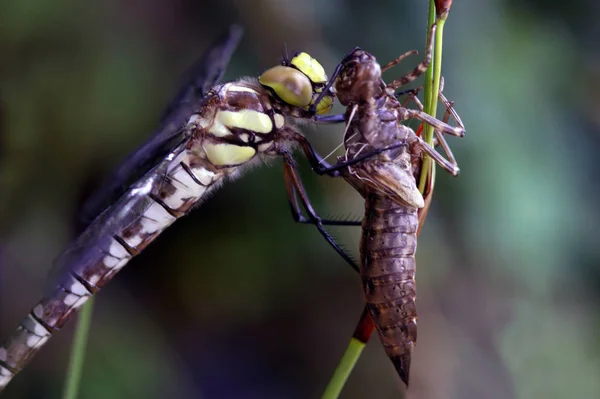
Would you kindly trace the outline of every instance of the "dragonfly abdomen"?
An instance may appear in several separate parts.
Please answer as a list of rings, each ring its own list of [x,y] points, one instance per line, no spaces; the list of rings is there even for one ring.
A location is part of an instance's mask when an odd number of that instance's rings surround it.
[[[416,289],[415,276],[416,267],[415,258],[417,243],[418,217],[416,208],[400,205],[383,196],[373,194],[366,197],[365,216],[363,223],[363,234],[361,242],[361,273],[367,305],[378,330],[384,348],[403,380],[408,382],[411,356],[417,337]]]
[[[183,215],[202,198],[208,189],[220,180],[224,172],[210,170],[210,165],[191,151],[183,151],[180,155],[167,164],[162,184],[157,185],[150,191],[141,193],[145,187],[152,187],[152,178],[142,179],[124,195],[119,206],[126,210],[127,216],[132,221],[116,232],[107,231],[96,238],[94,246],[71,258],[70,270],[64,273],[55,288],[40,301],[20,324],[16,332],[0,349],[0,390],[20,371],[54,333],[59,330],[84,303],[114,277],[133,257],[139,253],[179,217]]]

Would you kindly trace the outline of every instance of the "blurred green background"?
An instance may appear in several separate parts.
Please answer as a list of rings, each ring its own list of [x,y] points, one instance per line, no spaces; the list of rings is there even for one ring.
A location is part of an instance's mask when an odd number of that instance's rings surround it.
[[[419,341],[414,355],[409,398],[600,398],[600,325],[598,315],[600,276],[598,157],[600,113],[599,3],[593,0],[549,1],[456,0],[446,27],[444,47],[445,94],[453,100],[468,130],[465,139],[449,139],[461,168],[461,176],[453,179],[440,170],[433,206],[420,240],[418,258]],[[152,131],[187,67],[232,22],[242,23],[247,31],[225,77],[255,76],[280,60],[283,49],[309,51],[330,71],[357,44],[386,62],[408,49],[424,49],[427,1],[183,1],[78,2],[73,0],[1,2],[0,15],[0,337],[8,336],[42,294],[53,259],[68,241],[76,211],[84,196]],[[289,216],[279,159],[222,188],[203,205],[177,223],[126,268],[98,296],[80,398],[314,398],[320,395],[346,346],[363,306],[360,280],[310,226],[296,225]],[[2,398],[57,398],[60,394],[74,328],[70,322],[8,387]],[[399,398],[401,382],[374,336],[343,392],[342,398]],[[362,216],[362,199],[342,181],[315,177],[302,159],[303,177],[321,215]],[[324,155],[341,142],[342,127],[303,129]],[[335,230],[336,237],[356,255],[359,228]],[[414,56],[386,74],[390,80],[411,69],[421,56]]]

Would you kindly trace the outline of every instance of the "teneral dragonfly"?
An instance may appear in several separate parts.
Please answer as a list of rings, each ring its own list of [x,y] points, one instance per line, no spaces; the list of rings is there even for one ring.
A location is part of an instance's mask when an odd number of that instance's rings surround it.
[[[381,72],[413,52],[409,52],[382,68],[373,55],[357,48],[348,54],[337,69],[330,84],[334,84],[340,103],[348,108],[345,115],[347,129],[344,137],[345,155],[332,167],[319,158],[315,163],[324,165],[316,172],[336,177],[341,176],[353,186],[365,199],[365,214],[362,224],[363,232],[360,247],[360,264],[357,268],[361,274],[368,311],[376,326],[386,353],[394,365],[401,379],[408,385],[412,352],[417,338],[416,286],[415,279],[415,257],[419,224],[418,210],[424,207],[425,202],[416,185],[416,177],[420,174],[421,154],[426,153],[453,175],[457,175],[459,170],[441,132],[460,137],[464,135],[464,127],[457,117],[458,127],[453,127],[418,110],[408,109],[401,105],[395,94],[395,90],[419,77],[427,68],[431,60],[431,43],[435,28],[434,24],[431,33],[426,58],[411,72],[389,84],[382,81]],[[337,224],[322,221],[312,207],[300,180],[292,158],[287,157],[286,174],[289,197],[295,219],[302,221],[296,197],[298,196],[309,216],[308,222],[315,224],[321,230],[323,224]],[[452,162],[447,160],[401,122],[414,118],[433,126],[437,136]]]
[[[165,229],[199,203],[225,180],[237,177],[246,168],[266,156],[279,156],[295,143],[300,143],[304,149],[310,146],[289,120],[298,118],[328,121],[317,116],[328,112],[333,103],[333,94],[329,89],[324,93],[327,77],[321,65],[304,52],[266,71],[258,78],[244,78],[229,83],[217,84],[241,36],[240,28],[232,28],[224,37],[213,45],[193,69],[191,82],[183,88],[168,109],[158,132],[119,167],[111,182],[92,198],[84,208],[84,214],[91,222],[56,262],[64,272],[48,294],[36,305],[14,333],[0,348],[0,392],[31,359],[54,333],[59,330],[88,299],[112,279],[124,266],[162,233]]]

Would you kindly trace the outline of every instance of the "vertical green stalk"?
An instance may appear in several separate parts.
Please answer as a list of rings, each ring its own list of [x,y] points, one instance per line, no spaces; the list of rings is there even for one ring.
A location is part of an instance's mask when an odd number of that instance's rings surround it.
[[[437,113],[437,108],[441,77],[443,36],[444,25],[448,14],[444,13],[438,20],[436,30],[434,51],[432,63],[426,72],[424,86],[425,95],[424,102],[424,111],[431,116],[435,117]],[[426,186],[430,168],[434,168],[435,166],[427,155],[423,156],[423,164],[419,184],[419,190],[423,193]],[[433,134],[434,130],[432,126],[425,124],[423,132],[423,139],[432,146],[433,143]],[[428,33],[437,16],[436,15],[434,1],[430,0],[430,7],[428,19]]]
[[[346,382],[349,377],[367,342],[363,342],[353,337],[350,342],[343,356],[333,374],[321,398],[324,399],[334,399],[338,398]]]
[[[65,382],[65,386],[63,394],[63,399],[76,399],[78,393],[84,362],[87,340],[92,318],[93,306],[93,296],[83,307],[79,314],[74,340],[71,353],[70,362]]]
[[[424,80],[424,104],[425,112],[427,112],[432,103],[432,99],[431,97],[432,93],[433,71],[434,60],[433,60],[429,67],[425,73]],[[428,20],[426,34],[426,41],[425,45],[427,46],[428,42],[429,34],[431,28],[435,21],[436,17],[436,10],[434,0],[430,0],[429,5],[428,16]]]

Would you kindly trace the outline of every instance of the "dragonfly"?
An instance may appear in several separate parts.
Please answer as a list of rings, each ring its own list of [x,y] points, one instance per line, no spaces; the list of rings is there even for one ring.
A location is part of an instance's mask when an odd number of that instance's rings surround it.
[[[333,104],[334,92],[326,84],[328,80],[323,67],[307,53],[302,52],[265,71],[258,78],[243,78],[223,84],[218,83],[242,35],[242,29],[234,26],[210,47],[190,71],[191,79],[180,91],[168,107],[155,134],[119,166],[109,182],[90,198],[83,208],[82,217],[86,225],[83,231],[54,262],[62,272],[47,295],[36,304],[11,337],[0,346],[0,392],[19,373],[55,332],[60,330],[79,308],[111,280],[130,260],[141,252],[168,227],[199,204],[225,181],[240,176],[244,170],[268,157],[276,157],[288,154],[289,148],[298,145],[312,158],[312,147],[293,124],[293,120],[302,119],[325,123],[338,122],[343,119],[326,117]]]
[[[334,85],[337,98],[347,109],[345,114],[346,128],[344,139],[345,154],[332,166],[319,157],[312,162],[321,166],[316,173],[343,178],[365,198],[365,213],[362,222],[362,236],[360,246],[360,265],[356,266],[342,250],[337,251],[361,274],[366,304],[366,312],[376,327],[386,353],[392,362],[401,380],[408,386],[412,353],[417,339],[416,287],[415,278],[416,266],[415,257],[420,221],[424,219],[424,214],[419,215],[419,209],[427,210],[426,203],[416,183],[421,171],[422,154],[427,154],[454,177],[459,174],[458,165],[442,133],[460,137],[464,136],[464,126],[448,101],[442,96],[448,110],[442,121],[419,110],[408,109],[399,102],[396,90],[416,79],[426,71],[431,61],[432,41],[436,27],[435,23],[431,29],[425,59],[412,71],[388,84],[383,81],[381,74],[415,51],[407,52],[382,68],[374,56],[357,47],[346,56],[335,71],[328,85]],[[311,204],[292,158],[288,156],[285,163],[288,194],[294,220],[316,225],[319,230],[323,229],[323,223]],[[445,158],[409,127],[400,122],[414,118],[434,127],[437,139],[450,160]],[[366,343],[370,334],[367,318],[363,316],[356,331]],[[447,125],[450,114],[454,116],[458,126]],[[309,217],[302,217],[300,203]],[[429,186],[428,201],[432,191]]]

